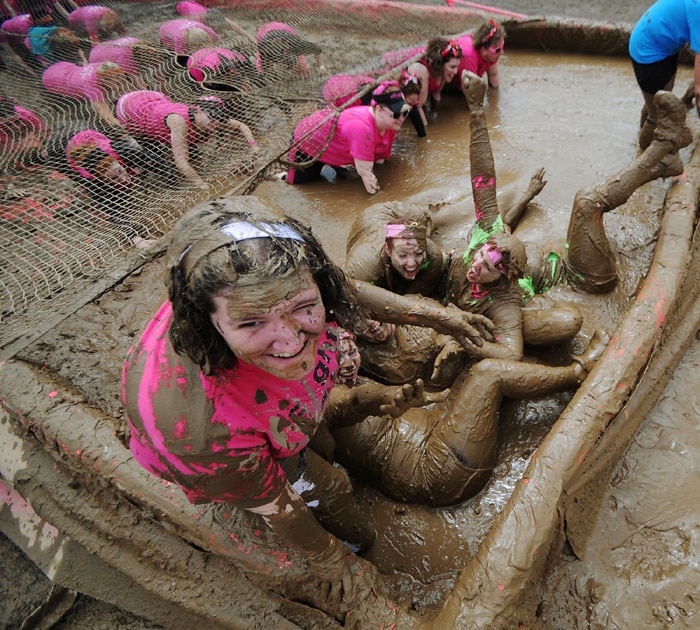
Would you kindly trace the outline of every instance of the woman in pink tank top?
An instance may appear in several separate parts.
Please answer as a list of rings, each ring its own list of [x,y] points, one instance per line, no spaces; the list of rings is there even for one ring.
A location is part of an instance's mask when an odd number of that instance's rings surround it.
[[[367,549],[376,535],[364,522],[347,476],[307,447],[319,424],[337,373],[338,321],[352,325],[360,316],[342,272],[332,263],[307,227],[276,212],[264,202],[251,196],[218,199],[188,211],[175,226],[166,258],[168,301],[159,309],[129,353],[123,371],[123,391],[133,456],[150,473],[178,485],[193,503],[220,503],[261,515],[273,532],[306,555],[310,574],[351,594],[354,587],[351,561],[341,539]]]

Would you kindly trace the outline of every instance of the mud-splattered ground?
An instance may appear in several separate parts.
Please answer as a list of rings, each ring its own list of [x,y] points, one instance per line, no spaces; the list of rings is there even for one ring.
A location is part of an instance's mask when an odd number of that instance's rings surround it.
[[[700,355],[697,341],[689,350],[674,379],[639,434],[608,488],[607,499],[582,562],[566,556],[550,577],[540,617],[541,629],[695,627],[698,576],[695,559],[697,555],[698,469],[700,406],[694,387]],[[556,247],[562,241],[572,196],[578,187],[598,180],[633,158],[638,102],[631,72],[624,62],[581,64],[574,58],[560,57],[567,71],[541,72],[552,61],[528,53],[504,59],[502,94],[489,111],[499,181],[504,191],[522,189],[532,171],[546,165],[550,183],[522,227],[526,241]],[[91,402],[117,418],[120,414],[117,380],[125,347],[160,300],[158,264],[120,286],[114,296],[84,309],[80,323],[67,323],[33,347],[25,358],[39,362],[49,354],[61,373],[77,381]],[[385,190],[399,197],[448,202],[438,219],[438,227],[456,224],[455,214],[469,206],[464,190],[463,134],[448,134],[449,126],[466,120],[458,104],[436,124],[433,139],[441,136],[440,160],[456,164],[452,173],[429,161],[435,147],[427,143],[416,151],[411,137],[399,143],[392,169],[379,172]],[[402,562],[425,549],[417,577],[429,577],[454,568],[455,554],[441,545],[425,546],[424,536],[435,536],[434,520],[429,531],[419,531],[426,524],[418,508],[405,510],[384,501],[377,519],[395,524],[385,530],[373,558],[384,570],[403,569]],[[0,539],[4,571],[0,581],[0,626],[18,627],[22,619],[48,595],[49,583],[5,538]],[[291,210],[313,223],[322,238],[333,239],[328,229],[335,214],[370,203],[353,182],[342,182],[334,188],[320,186],[312,192],[284,189]],[[647,2],[587,3],[518,0],[506,8],[528,14],[585,17],[633,22],[646,9]],[[499,470],[485,499],[474,503],[472,512],[495,510],[511,479],[528,460],[522,436],[531,432],[531,411],[526,405],[511,415],[503,436],[510,448],[508,469]],[[610,230],[623,235],[619,245],[648,251],[656,216],[637,212],[642,207],[658,208],[663,186],[640,193],[631,208],[610,219]],[[156,626],[113,607],[81,596],[59,628],[143,628]],[[442,509],[437,522],[445,540],[456,540],[460,531],[475,526],[465,514]],[[599,324],[616,322],[625,306],[623,301],[588,319],[586,333]],[[614,125],[608,117],[597,126],[597,103],[604,103],[614,93]],[[258,191],[262,197],[279,195],[279,183],[269,182]],[[562,145],[583,153],[575,159],[557,157]],[[461,234],[442,230],[444,244],[452,244]],[[585,149],[606,146],[600,156],[585,156]],[[585,311],[600,305],[577,295]],[[550,411],[554,417],[563,401],[553,400]],[[403,547],[398,554],[391,549],[398,539]],[[138,289],[139,300],[127,299]],[[488,519],[480,518],[481,527],[488,527]],[[539,429],[546,428],[546,420],[539,419]],[[635,224],[625,232],[625,221]],[[429,169],[416,169],[424,161]],[[477,542],[480,532],[470,532]]]

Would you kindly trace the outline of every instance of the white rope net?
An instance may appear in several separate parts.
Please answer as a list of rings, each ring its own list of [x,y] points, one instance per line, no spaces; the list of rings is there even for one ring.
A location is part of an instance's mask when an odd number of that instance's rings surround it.
[[[15,32],[22,21],[5,9],[0,54],[0,299],[1,307],[0,350],[37,336],[41,323],[61,312],[70,313],[79,297],[103,291],[144,260],[136,244],[165,235],[185,209],[211,196],[227,192],[249,194],[264,177],[284,169],[295,125],[302,117],[325,105],[321,96],[322,85],[333,74],[370,74],[379,80],[392,70],[381,56],[388,51],[424,45],[429,37],[455,35],[473,29],[486,17],[467,11],[390,2],[269,2],[237,1],[201,16],[179,16],[175,2],[126,3],[104,2],[118,16],[117,26],[106,24],[98,33],[63,17],[60,3],[21,0],[17,3],[38,23],[46,7],[53,8],[54,30],[32,29],[29,37]],[[118,98],[137,90],[156,91],[185,106],[201,105],[215,119],[244,122],[257,143],[253,145],[241,128],[219,127],[215,132],[190,129],[187,159],[191,172],[181,169],[170,141],[146,136],[118,123]],[[171,20],[196,18],[208,28],[192,31],[181,41],[165,42],[179,54],[161,44],[160,26]],[[297,36],[277,27],[275,37],[257,41],[258,29],[271,22],[285,23]],[[197,66],[197,49],[220,48],[208,60]],[[93,68],[95,82],[81,86],[87,68]],[[78,40],[56,29],[66,25]],[[185,117],[192,123],[195,110],[186,109]],[[259,52],[262,56],[262,71],[255,66]],[[297,47],[305,52],[300,63]]]

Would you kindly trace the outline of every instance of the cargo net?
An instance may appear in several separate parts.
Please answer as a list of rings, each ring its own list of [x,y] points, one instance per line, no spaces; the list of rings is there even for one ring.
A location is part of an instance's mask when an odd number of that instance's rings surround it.
[[[292,136],[299,119],[325,106],[321,90],[331,75],[361,75],[377,82],[396,74],[406,56],[389,61],[382,55],[389,51],[422,46],[431,36],[456,34],[475,29],[486,17],[470,11],[420,7],[400,2],[240,1],[210,10],[193,3],[114,3],[76,7],[71,0],[16,0],[18,16],[5,9],[0,48],[0,296],[1,303],[0,350],[27,344],[56,313],[68,312],[108,277],[115,283],[142,254],[138,249],[168,232],[185,209],[224,191],[247,195],[265,178],[286,169]],[[305,154],[313,161],[322,149],[305,143]],[[328,124],[333,125],[340,108],[328,109]],[[352,79],[344,89],[348,94],[358,91]]]

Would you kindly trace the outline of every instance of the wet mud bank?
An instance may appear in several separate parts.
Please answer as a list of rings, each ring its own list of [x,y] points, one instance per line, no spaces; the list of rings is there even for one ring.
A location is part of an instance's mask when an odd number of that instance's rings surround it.
[[[694,533],[687,523],[674,523],[665,535],[660,517],[656,537],[630,506],[635,495],[616,463],[699,327],[695,262],[690,263],[682,290],[671,290],[683,281],[686,257],[682,253],[694,228],[697,170],[693,164],[685,181],[673,183],[664,209],[669,182],[657,182],[639,191],[627,205],[605,217],[623,268],[620,289],[608,300],[558,290],[548,299],[578,301],[587,319],[574,351],[598,326],[619,334],[580,393],[506,408],[499,465],[490,486],[473,500],[452,509],[436,510],[392,503],[366,487],[361,489],[381,538],[369,557],[390,579],[388,592],[374,594],[358,607],[358,623],[383,620],[401,627],[574,627],[581,610],[599,627],[625,619],[632,627],[644,615],[606,618],[603,609],[621,592],[613,574],[608,582],[592,580],[573,555],[558,563],[564,539],[592,571],[602,555],[601,531],[592,526],[601,510],[600,496],[628,506],[616,545],[633,557],[637,545],[652,545],[654,565],[630,573],[630,581],[646,573],[672,574],[694,547]],[[340,621],[314,611],[313,584],[304,584],[287,599],[258,587],[260,567],[282,568],[282,551],[271,540],[263,554],[257,540],[226,537],[239,517],[196,510],[133,464],[120,441],[119,375],[126,349],[163,297],[158,259],[68,320],[1,369],[5,413],[0,421],[4,443],[13,445],[5,469],[16,469],[12,484],[40,516],[35,519],[18,495],[0,516],[16,525],[11,535],[23,541],[39,566],[58,582],[92,594],[169,627],[190,627],[196,618],[212,627],[340,627]],[[638,99],[633,82],[608,102],[605,87],[631,81],[627,65],[602,62],[609,79],[594,83],[602,64],[564,55],[555,60],[526,52],[505,60],[506,85],[490,102],[489,121],[503,196],[521,188],[533,169],[545,165],[548,183],[520,229],[531,248],[553,248],[563,240],[574,191],[603,178],[633,158]],[[459,101],[446,103],[426,145],[416,147],[412,137],[401,137],[395,162],[380,172],[385,196],[433,203],[441,244],[454,247],[467,231],[471,212],[464,136],[454,132],[466,120]],[[351,182],[292,191],[278,182],[266,182],[257,193],[266,199],[284,194],[292,212],[312,224],[331,251],[342,251],[338,228],[372,202]],[[676,454],[671,428],[656,419],[638,448],[662,444]],[[666,609],[653,612],[658,620],[693,610],[686,597],[673,592]],[[589,81],[588,90],[570,86],[568,75],[572,72]],[[688,407],[672,412],[680,416],[697,414],[694,397],[687,397]],[[602,102],[612,113],[605,122],[593,115]],[[618,528],[619,524],[603,510],[603,527]],[[611,137],[621,139],[614,147],[602,143]],[[531,539],[522,538],[521,531],[536,532]],[[663,548],[675,553],[664,561]],[[405,612],[387,612],[396,604]]]

